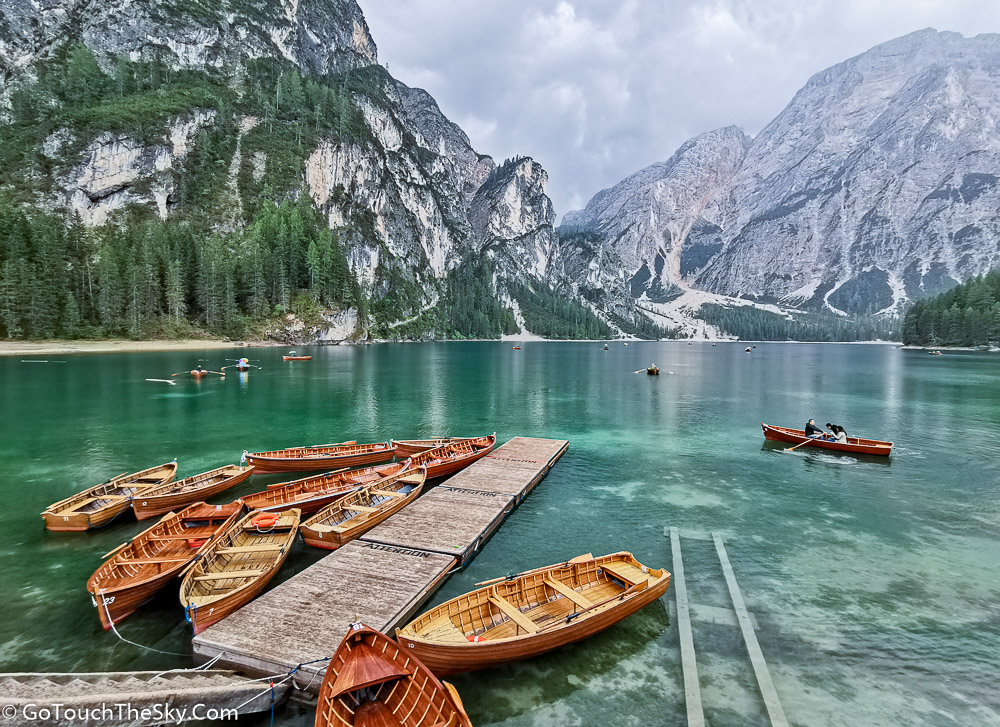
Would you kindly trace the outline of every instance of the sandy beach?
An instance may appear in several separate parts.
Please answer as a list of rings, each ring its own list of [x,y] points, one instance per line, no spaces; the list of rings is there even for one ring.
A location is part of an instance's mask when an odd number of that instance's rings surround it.
[[[124,353],[218,349],[224,349],[238,347],[245,344],[230,341],[205,339],[153,340],[142,341],[109,339],[110,340],[57,340],[35,341],[0,341],[0,356],[28,356],[103,353]]]

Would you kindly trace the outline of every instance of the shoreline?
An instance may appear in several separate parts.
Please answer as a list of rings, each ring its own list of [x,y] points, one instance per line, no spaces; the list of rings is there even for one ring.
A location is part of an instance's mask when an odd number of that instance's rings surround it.
[[[98,353],[131,353],[198,350],[210,349],[217,350],[241,347],[248,347],[246,343],[214,339],[142,340],[115,339],[101,340],[55,340],[41,341],[0,341],[0,356],[19,356],[85,354]]]
[[[223,339],[131,340],[126,339],[18,341],[0,340],[0,357],[118,353],[136,353],[204,350],[220,350],[238,348],[284,348],[347,345],[372,345],[382,343],[457,343],[480,342],[521,344],[526,343],[591,343],[597,345],[631,343],[655,343],[694,344],[719,343],[740,344],[745,343],[766,344],[811,343],[865,345],[891,345],[903,348],[918,349],[923,347],[903,346],[899,342],[877,341],[812,342],[808,341],[737,341],[730,339],[701,339],[690,341],[683,339],[665,339],[658,341],[646,341],[642,339],[619,339],[597,340],[575,339],[439,339],[432,341],[400,341],[396,342],[383,340],[297,343],[291,344],[273,341],[232,341]],[[950,350],[983,350],[972,348]]]

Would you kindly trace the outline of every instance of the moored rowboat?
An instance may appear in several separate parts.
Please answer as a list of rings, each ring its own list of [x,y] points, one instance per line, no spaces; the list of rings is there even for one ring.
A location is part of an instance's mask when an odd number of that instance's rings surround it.
[[[382,480],[406,469],[410,465],[408,460],[401,463],[393,463],[356,470],[341,470],[269,486],[267,490],[240,497],[249,508],[270,511],[279,511],[293,506],[300,509],[303,514],[311,514],[357,490],[361,487]]]
[[[196,635],[247,603],[259,594],[278,571],[289,553],[297,533],[301,514],[297,508],[278,513],[251,512],[208,545],[195,565],[186,574],[180,588],[180,601]]]
[[[301,525],[301,532],[307,545],[325,549],[334,550],[367,532],[410,503],[419,495],[426,478],[426,469],[422,467],[415,469],[408,469],[363,488],[326,507]]]
[[[204,473],[161,485],[146,491],[139,497],[132,500],[132,507],[138,520],[142,520],[154,517],[217,494],[246,480],[255,471],[253,466],[243,467],[236,465],[228,465]]]
[[[582,556],[565,563],[541,568],[505,579],[453,599],[430,610],[396,632],[398,644],[425,663],[438,676],[484,668],[541,654],[600,632],[656,600],[667,590],[671,576],[666,570],[649,568],[636,560],[630,553],[620,552],[600,557]]]
[[[761,423],[765,439],[833,451],[880,456],[890,456],[893,446],[893,442],[852,437],[848,437],[846,443],[819,439],[812,439],[805,436],[804,430],[793,429],[773,426]]]
[[[456,690],[449,684],[440,681],[416,658],[383,634],[360,623],[355,623],[339,645],[328,666],[319,692],[314,727],[341,727],[352,725],[359,727],[472,727]]]
[[[300,361],[311,360],[312,356],[287,356],[282,356],[284,361]]]
[[[243,457],[247,463],[255,466],[258,474],[294,471],[327,470],[349,467],[357,467],[391,460],[395,453],[395,447],[389,442],[362,444],[352,442],[331,445],[294,447],[280,450],[251,453],[245,451]]]
[[[131,474],[120,475],[92,488],[50,505],[42,514],[47,529],[54,531],[80,531],[103,526],[129,507],[133,497],[172,480],[178,464],[174,461]]]
[[[449,444],[474,439],[470,437],[434,437],[434,438],[419,440],[393,440],[393,443],[396,447],[396,457],[406,457]]]
[[[212,539],[232,525],[242,511],[242,504],[238,501],[232,504],[211,505],[201,502],[189,506],[177,513],[171,513],[115,551],[113,556],[98,568],[86,583],[90,593],[102,624],[106,630],[131,614],[182,571]]]
[[[427,470],[427,479],[433,479],[448,476],[461,470],[489,454],[495,445],[496,437],[495,432],[493,435],[462,440],[416,454],[411,456],[411,466],[425,466]]]

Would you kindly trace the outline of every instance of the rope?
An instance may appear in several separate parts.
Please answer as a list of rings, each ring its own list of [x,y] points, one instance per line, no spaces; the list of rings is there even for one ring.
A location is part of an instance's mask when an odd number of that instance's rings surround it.
[[[225,655],[225,652],[221,652],[204,664],[194,667],[181,667],[167,670],[157,674],[152,677],[154,679],[158,678],[170,673],[191,671],[208,670]]]
[[[101,604],[104,608],[107,619],[111,629],[116,636],[124,642],[137,647],[160,654],[186,657],[188,654],[166,651],[143,645],[129,640],[123,637],[118,631],[111,616],[106,602],[103,596],[103,590],[95,595],[101,599]]]

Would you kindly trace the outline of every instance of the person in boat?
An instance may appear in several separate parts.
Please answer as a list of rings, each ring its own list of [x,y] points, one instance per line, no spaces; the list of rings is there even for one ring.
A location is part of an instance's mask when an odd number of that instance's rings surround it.
[[[810,419],[805,427],[805,436],[815,439],[825,439],[826,437],[825,432],[815,424],[814,419]]]
[[[203,367],[199,363],[196,367],[196,372],[200,373],[203,371]]]
[[[835,441],[839,443],[846,444],[847,442],[847,437],[845,429],[839,425],[834,426]]]

